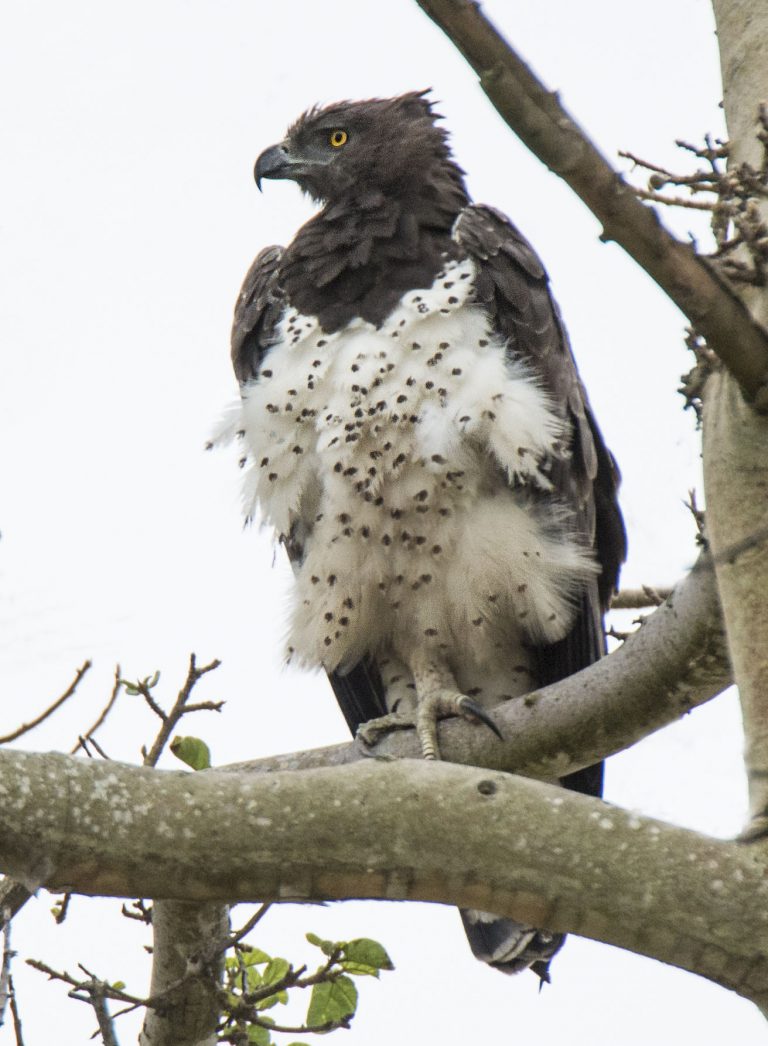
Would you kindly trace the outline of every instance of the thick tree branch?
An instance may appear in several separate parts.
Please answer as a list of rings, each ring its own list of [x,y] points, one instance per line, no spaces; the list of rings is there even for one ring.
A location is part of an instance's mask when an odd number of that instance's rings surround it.
[[[168,772],[48,755],[0,752],[4,796],[0,809],[0,863],[13,876],[87,894],[173,897],[178,900],[213,900],[373,898],[434,901],[482,908],[530,922],[603,940],[699,973],[764,1005],[768,1004],[768,930],[763,916],[768,899],[768,848],[718,841],[613,808],[597,800],[523,778],[444,763],[366,760],[351,766],[264,775]]]
[[[658,284],[688,318],[735,377],[747,399],[762,409],[768,409],[768,332],[754,318],[737,295],[690,245],[678,242],[662,225],[653,209],[643,205],[560,104],[557,94],[548,91],[487,19],[473,0],[417,0],[421,8],[448,36],[478,74],[482,88],[507,124],[552,171],[562,177],[603,224],[603,239],[616,241]]]
[[[708,505],[707,528],[715,558],[717,581],[728,627],[728,641],[738,681],[745,733],[745,761],[749,786],[751,823],[745,831],[749,836],[768,834],[768,603],[768,529],[765,510],[768,503],[768,419],[746,407],[732,378],[723,372],[709,378],[704,399],[704,470]]]
[[[216,1029],[220,1014],[219,986],[223,961],[223,947],[211,955],[211,945],[226,940],[229,932],[228,907],[216,902],[207,903],[164,900],[155,904],[153,911],[154,948],[150,996],[156,1000],[162,998],[162,1004],[148,1008],[139,1041],[140,1046],[212,1046],[217,1042]]]
[[[714,577],[708,557],[702,556],[687,578],[620,648],[588,669],[523,698],[512,700],[493,711],[504,738],[499,742],[490,731],[454,719],[440,724],[440,746],[446,761],[515,772],[551,780],[617,752],[675,720],[725,689],[732,681]],[[290,769],[344,764],[371,754],[358,742],[311,751],[271,757],[226,768],[255,770]],[[373,750],[377,756],[418,758],[420,750],[412,732],[395,732],[384,738]]]
[[[732,380],[728,374],[714,374],[708,381],[703,394],[704,471],[707,500],[707,526],[716,565],[717,580],[727,625],[729,646],[739,688],[746,739],[745,756],[750,792],[750,823],[744,835],[754,837],[768,833],[768,581],[768,530],[766,526],[766,500],[768,496],[768,420],[745,407]],[[729,166],[749,163],[759,170],[765,162],[764,143],[765,129],[757,126],[760,107],[768,97],[768,71],[765,60],[765,46],[768,35],[768,8],[738,0],[717,0],[714,4],[723,73],[724,101],[730,137]],[[764,287],[745,290],[744,298],[758,321],[768,321],[768,294]],[[765,200],[756,202],[756,213],[765,221],[768,209]]]

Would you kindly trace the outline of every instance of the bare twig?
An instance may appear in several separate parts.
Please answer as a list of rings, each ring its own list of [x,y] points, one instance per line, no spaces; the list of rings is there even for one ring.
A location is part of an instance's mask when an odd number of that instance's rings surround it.
[[[705,511],[699,508],[697,502],[696,490],[692,487],[688,492],[688,500],[684,503],[690,512],[694,520],[697,532],[697,544],[706,549],[707,545],[705,522],[706,522],[706,515]]]
[[[77,744],[71,749],[72,755],[81,748],[87,752],[86,743],[91,742],[102,757],[106,758],[102,750],[93,739],[93,735],[101,727],[112,710],[122,689],[122,683],[119,664],[115,667],[114,685],[109,700],[96,720],[89,729],[79,736]]]
[[[78,742],[78,746],[75,747],[70,754],[74,754],[79,746],[89,758],[94,758],[91,749],[92,747],[98,756],[107,761],[111,759],[95,738],[79,735]]]
[[[262,903],[254,914],[239,930],[235,931],[226,938],[217,949],[220,952],[224,952],[238,943],[257,925],[272,906],[271,903]]]
[[[53,910],[56,923],[60,926],[66,919],[72,896],[72,893],[65,893],[62,897],[60,902],[55,907]]]
[[[724,161],[729,157],[729,144],[718,140],[714,144],[708,135],[703,147],[679,140],[675,143],[708,166],[691,174],[676,174],[625,151],[619,154],[631,160],[636,166],[652,172],[648,180],[648,189],[632,188],[638,197],[673,206],[712,210],[712,230],[717,246],[712,258],[731,281],[761,287],[765,285],[768,262],[768,226],[763,219],[758,202],[768,197],[768,123],[766,119],[766,106],[761,105],[759,119],[762,130],[756,135],[764,146],[761,166],[758,170],[746,163],[726,167]],[[668,196],[657,191],[667,186],[685,188],[692,194],[704,192],[713,198],[705,202]],[[749,263],[732,256],[737,247],[744,247],[749,256]]]
[[[15,953],[11,950],[10,937],[10,920],[6,918],[3,922],[2,931],[2,960],[0,964],[0,1027],[5,1023],[5,1012],[9,1002],[11,994],[11,961]]]
[[[351,1018],[347,1017],[336,1020],[332,1020],[320,1025],[304,1025],[294,1026],[282,1025],[260,1018],[254,1014],[250,1019],[250,1023],[267,1028],[274,1032],[294,1034],[322,1034],[342,1028],[347,1029],[351,1027]]]
[[[57,971],[41,960],[33,959],[27,959],[26,964],[48,976],[49,980],[57,980],[71,986],[74,991],[69,993],[72,998],[83,999],[74,992],[87,992],[93,984],[103,985],[104,997],[136,1006],[148,1005],[148,1000],[140,998],[96,978],[84,967],[80,966],[88,979],[78,978],[65,971]]]
[[[693,354],[695,360],[694,367],[681,377],[682,384],[678,390],[685,400],[685,409],[692,409],[696,417],[697,427],[701,427],[702,419],[704,389],[709,376],[721,365],[717,357],[708,347],[705,341],[692,327],[687,327],[686,332],[686,344]]]
[[[65,692],[58,698],[45,710],[31,722],[23,724],[15,730],[4,736],[0,736],[0,744],[12,742],[24,734],[29,732],[38,726],[48,718],[74,695],[81,681],[92,665],[91,660],[86,660],[76,673],[72,682]]]
[[[747,399],[760,409],[768,407],[768,333],[754,318],[732,288],[689,244],[679,242],[663,227],[653,210],[643,205],[567,113],[555,93],[547,91],[472,0],[417,0],[421,8],[441,27],[479,75],[481,85],[504,120],[548,167],[565,180],[603,224],[603,240],[615,240],[643,267],[691,321],[735,377]]]
[[[648,190],[637,187],[633,187],[634,194],[639,198],[669,206],[707,211],[713,211],[718,206],[715,202],[692,200],[682,197],[669,197],[655,190]]]
[[[14,982],[11,976],[9,982],[10,1006],[13,1021],[15,1040],[16,1046],[24,1046],[21,1019],[17,1001]]]
[[[124,917],[145,923],[151,926],[152,918],[152,909],[147,907],[143,899],[132,901],[130,907],[124,903],[121,908],[121,912]]]
[[[87,1000],[91,1005],[96,1015],[104,1046],[119,1046],[112,1017],[109,1013],[104,987],[100,982],[92,982],[88,989],[88,995]],[[73,993],[69,993],[72,997],[76,997]]]
[[[196,657],[194,653],[190,655],[188,673],[184,683],[171,710],[166,714],[154,701],[145,686],[146,693],[141,688],[141,683],[137,687],[162,720],[162,725],[149,751],[145,752],[143,762],[145,766],[155,766],[176,725],[185,714],[202,709],[219,711],[224,702],[207,702],[198,706],[187,704],[194,688],[202,676],[218,668],[221,663],[217,658],[207,665],[197,668]]]

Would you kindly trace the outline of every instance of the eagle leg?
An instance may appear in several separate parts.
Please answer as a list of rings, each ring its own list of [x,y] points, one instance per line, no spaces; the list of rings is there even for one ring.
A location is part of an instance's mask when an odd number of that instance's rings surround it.
[[[413,676],[417,703],[413,712],[393,712],[387,715],[367,722],[359,728],[358,735],[365,744],[372,745],[384,734],[393,729],[415,727],[424,759],[433,760],[440,758],[437,734],[437,724],[440,719],[456,716],[460,716],[471,722],[482,722],[501,738],[499,729],[487,711],[475,700],[459,691],[453,674],[447,666],[435,656],[416,656],[411,659],[410,665]]]

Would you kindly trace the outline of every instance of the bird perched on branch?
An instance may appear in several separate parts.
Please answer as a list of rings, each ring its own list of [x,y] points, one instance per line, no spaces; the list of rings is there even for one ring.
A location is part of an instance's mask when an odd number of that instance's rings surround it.
[[[371,744],[382,730],[414,724],[425,758],[439,758],[437,722],[454,714],[493,726],[493,707],[583,668],[604,653],[602,614],[614,590],[626,546],[617,499],[618,472],[593,418],[543,266],[519,230],[498,210],[471,202],[431,102],[422,92],[310,109],[290,127],[284,140],[262,152],[255,166],[255,180],[292,179],[322,207],[287,246],[262,249],[247,275],[235,309],[231,354],[242,395],[228,428],[242,440],[247,513],[257,512],[282,540],[296,569],[287,659],[326,669],[349,727]],[[506,973],[532,966],[542,977],[563,936],[479,911],[461,913],[474,953]],[[603,769],[598,765],[564,779],[565,786],[600,795]]]

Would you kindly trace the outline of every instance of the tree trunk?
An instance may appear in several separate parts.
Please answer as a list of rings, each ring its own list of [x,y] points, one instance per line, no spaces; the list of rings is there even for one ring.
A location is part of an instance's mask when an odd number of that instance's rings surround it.
[[[768,417],[747,403],[732,377],[724,371],[711,376],[705,391],[704,434],[704,467],[708,534],[712,548],[733,667],[740,694],[746,739],[745,758],[750,790],[750,822],[743,835],[752,839],[768,833],[768,592]],[[730,166],[747,162],[759,170],[763,160],[763,146],[757,137],[759,104],[768,98],[768,6],[745,0],[714,0],[723,76],[725,110],[731,144]],[[762,325],[768,321],[768,294],[763,287],[749,288],[743,296],[753,315]],[[768,406],[764,396],[757,399],[760,407]]]

